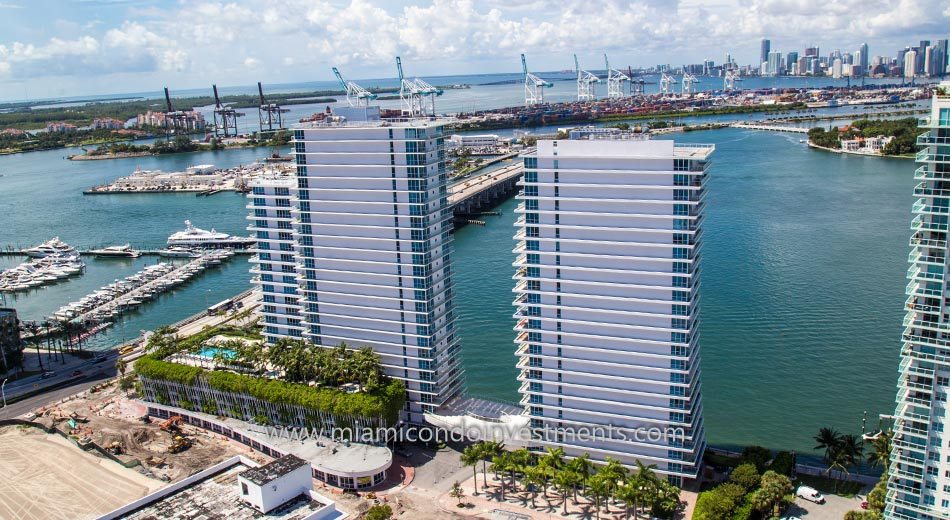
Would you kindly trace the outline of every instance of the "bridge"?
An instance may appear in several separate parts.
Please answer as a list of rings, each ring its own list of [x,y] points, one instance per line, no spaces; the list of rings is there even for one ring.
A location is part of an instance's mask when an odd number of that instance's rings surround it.
[[[496,205],[512,195],[517,189],[517,183],[523,172],[523,163],[518,163],[475,176],[452,186],[448,190],[448,203],[453,207],[455,216],[472,215]]]
[[[760,130],[778,132],[786,132],[808,134],[809,129],[801,127],[797,127],[777,125],[769,125],[753,123],[737,122],[730,125],[731,127],[736,128]]]

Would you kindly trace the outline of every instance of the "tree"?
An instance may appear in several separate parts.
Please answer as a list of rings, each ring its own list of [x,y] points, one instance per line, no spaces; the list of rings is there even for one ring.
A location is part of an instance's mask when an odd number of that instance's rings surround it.
[[[545,485],[544,492],[546,498],[547,496],[547,481],[555,476],[564,466],[563,457],[566,455],[564,449],[559,447],[555,449],[549,447],[546,454],[541,457],[539,464],[544,469],[544,487]]]
[[[827,466],[825,474],[833,478],[834,482],[834,492],[836,493],[839,479],[838,475],[841,473],[849,474],[848,469],[853,460],[845,450],[840,447],[835,447],[826,456],[824,460]],[[837,470],[839,473],[832,476],[832,472]]]
[[[754,464],[750,463],[744,463],[735,468],[732,472],[729,478],[730,481],[743,487],[746,491],[753,489],[758,486],[760,480],[760,476]]]
[[[457,480],[453,485],[453,486],[450,492],[450,496],[458,500],[458,507],[463,507],[462,499],[465,495],[459,482]]]
[[[868,508],[872,511],[881,512],[884,510],[887,490],[886,488],[887,484],[887,473],[884,473],[879,481],[867,495]]]
[[[864,445],[862,438],[853,434],[849,434],[842,437],[840,448],[846,454],[849,461],[849,466],[856,466],[863,455]]]
[[[609,495],[609,485],[606,478],[599,472],[589,479],[587,488],[587,492],[594,501],[595,503],[595,510],[597,519],[599,519],[601,500]]]
[[[700,493],[693,514],[693,520],[720,520],[728,518],[732,512],[738,505],[745,491],[742,487],[736,484],[729,483],[725,483],[711,490]]]
[[[789,477],[770,471],[766,471],[762,476],[756,494],[761,504],[765,505],[766,509],[759,509],[765,513],[770,513],[776,517],[778,512],[778,506],[784,497],[793,491],[793,485]]]
[[[563,515],[567,515],[567,496],[572,490],[576,490],[576,487],[581,477],[576,472],[569,468],[563,468],[554,475],[553,482],[556,489],[561,496],[563,509]],[[576,504],[576,499],[574,503]]]
[[[872,467],[883,467],[885,475],[889,467],[889,462],[892,445],[893,432],[889,430],[883,431],[874,439],[869,441],[870,446],[870,450],[867,456],[867,462]]]
[[[748,446],[743,449],[741,459],[743,463],[753,463],[757,471],[761,473],[765,470],[768,463],[771,458],[771,452],[767,448],[752,445],[754,446]]]
[[[120,377],[124,377],[126,373],[127,367],[127,362],[121,358],[117,358],[115,366],[118,373],[119,373]]]
[[[487,461],[492,460],[498,455],[503,452],[503,446],[501,443],[494,441],[480,442],[480,455],[482,459],[482,467],[483,479],[486,490],[488,485],[487,478]]]
[[[629,519],[631,512],[636,519],[638,507],[642,495],[641,482],[639,475],[635,474],[630,476],[624,484],[618,487],[614,494],[615,498],[623,502],[626,510],[625,517]]]
[[[465,447],[461,455],[460,459],[463,464],[467,466],[472,466],[473,472],[474,490],[472,494],[478,496],[477,467],[478,463],[481,461],[482,457],[481,449],[479,444],[476,444]]]
[[[575,458],[569,463],[569,467],[580,476],[580,483],[582,487],[586,489],[586,485],[594,471],[594,467],[589,458],[589,454],[585,453],[580,457]],[[574,494],[574,502],[577,503],[577,490],[575,485]]]
[[[849,511],[845,513],[844,520],[883,520],[883,517],[881,513],[876,511]]]
[[[824,449],[824,458],[827,460],[832,451],[840,445],[841,441],[841,434],[832,428],[828,427],[822,427],[814,438],[816,444],[814,450]]]
[[[659,479],[654,487],[656,491],[656,495],[651,508],[652,515],[656,517],[669,519],[673,518],[675,513],[680,505],[680,489],[667,481]]]
[[[501,496],[502,501],[505,501],[505,497],[506,483],[504,473],[508,472],[512,472],[512,483],[513,481],[513,464],[511,452],[506,451],[492,458],[492,470],[503,475],[500,480]]]
[[[391,507],[388,505],[381,504],[372,506],[367,512],[365,516],[365,520],[387,520],[391,519],[393,513]]]
[[[605,480],[607,497],[613,496],[618,488],[625,480],[628,472],[624,466],[618,461],[607,457],[605,460],[606,464],[599,470],[598,475]],[[609,513],[609,499],[605,501],[605,511]]]
[[[539,486],[540,487],[544,487],[546,477],[544,468],[539,466],[528,466],[523,469],[523,474],[526,489],[530,487],[531,495],[531,504],[532,508],[536,507],[535,501]]]

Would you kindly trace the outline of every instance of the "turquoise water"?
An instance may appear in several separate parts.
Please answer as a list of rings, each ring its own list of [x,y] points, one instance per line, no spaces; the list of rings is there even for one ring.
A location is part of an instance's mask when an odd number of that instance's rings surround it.
[[[212,359],[221,352],[222,356],[229,360],[233,359],[237,354],[234,350],[218,347],[205,346],[197,352],[197,355],[205,358]]]
[[[914,165],[911,161],[847,156],[808,150],[793,136],[732,129],[676,135],[677,140],[717,144],[708,198],[702,281],[702,361],[706,430],[711,444],[728,446],[754,443],[811,453],[811,438],[819,427],[829,425],[848,432],[860,432],[862,413],[868,410],[870,426],[876,426],[876,414],[892,412],[903,304]],[[111,161],[72,162],[61,159],[69,150],[0,157],[0,216],[0,246],[30,246],[56,235],[81,248],[130,242],[135,247],[158,247],[189,218],[197,225],[244,235],[246,211],[243,197],[228,193],[199,198],[187,194],[82,196],[81,189],[130,173],[135,167],[173,171],[201,162],[229,166],[254,161],[268,150],[245,150]],[[486,226],[467,226],[456,233],[455,263],[456,298],[469,390],[478,396],[516,400],[512,312],[514,200],[500,206],[501,216],[485,216]],[[249,287],[246,258],[235,257],[227,264],[139,308],[92,341],[99,346],[109,345],[200,311]],[[89,260],[85,276],[6,300],[27,319],[35,319],[157,259]],[[21,260],[2,256],[0,266]]]

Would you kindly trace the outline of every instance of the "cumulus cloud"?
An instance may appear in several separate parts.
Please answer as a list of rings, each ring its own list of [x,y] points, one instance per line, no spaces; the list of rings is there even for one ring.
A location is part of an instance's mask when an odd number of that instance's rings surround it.
[[[184,2],[168,8],[128,9],[126,21],[96,33],[86,24],[76,38],[29,42],[0,42],[0,75],[6,78],[122,72],[178,73],[207,82],[209,78],[238,78],[250,68],[299,80],[302,70],[319,69],[325,78],[330,64],[346,67],[351,74],[391,75],[393,57],[400,54],[411,70],[429,74],[450,63],[461,73],[467,61],[488,60],[517,69],[517,53],[526,51],[539,66],[569,69],[573,52],[599,65],[603,51],[635,65],[694,62],[730,52],[746,62],[756,57],[759,37],[770,37],[775,49],[799,49],[810,43],[845,49],[869,40],[874,54],[891,55],[897,47],[944,35],[950,23],[950,10],[943,0],[650,0],[420,0],[411,4],[394,4],[385,0],[316,0],[206,1]]]

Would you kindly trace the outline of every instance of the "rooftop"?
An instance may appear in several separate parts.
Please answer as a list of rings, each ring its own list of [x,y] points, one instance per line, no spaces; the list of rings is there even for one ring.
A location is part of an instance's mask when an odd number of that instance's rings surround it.
[[[249,520],[261,517],[261,513],[241,499],[237,478],[239,474],[253,469],[242,461],[237,461],[231,465],[195,481],[172,493],[162,496],[161,490],[154,494],[152,500],[147,500],[142,506],[116,518],[147,520],[184,520],[207,519]],[[304,520],[326,506],[308,496],[302,494],[268,513],[267,518],[273,520]]]
[[[385,127],[408,128],[426,128],[443,126],[453,121],[453,118],[441,117],[417,117],[415,118],[397,118],[363,121],[316,121],[295,125],[294,128],[299,129],[321,129],[344,128],[376,128]]]
[[[243,471],[240,476],[259,486],[263,486],[308,464],[309,463],[292,454],[287,454],[267,464]]]

